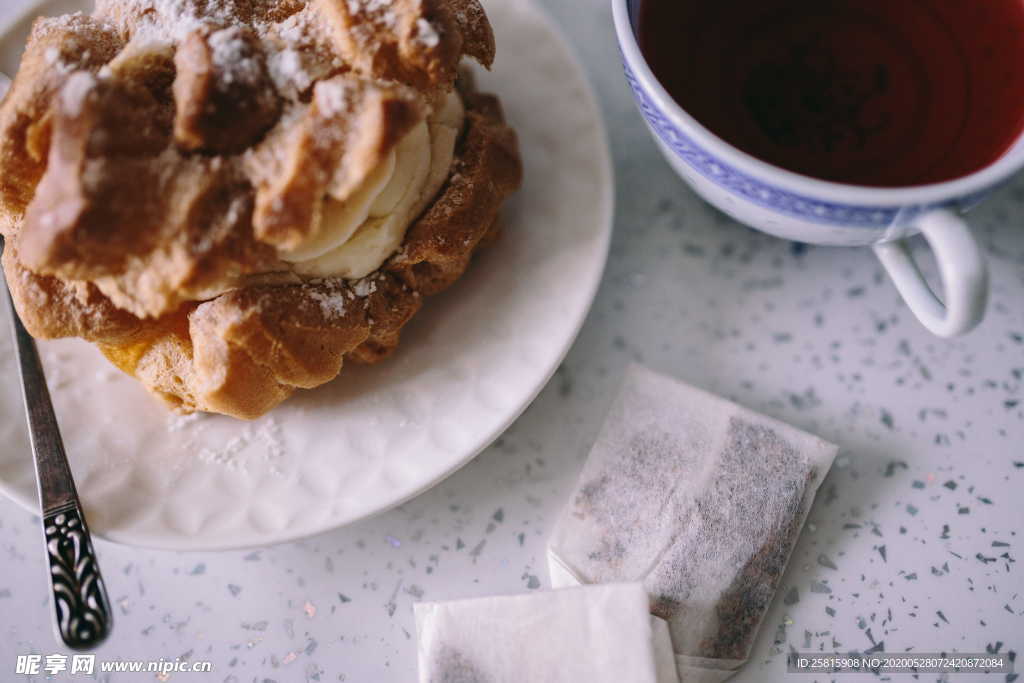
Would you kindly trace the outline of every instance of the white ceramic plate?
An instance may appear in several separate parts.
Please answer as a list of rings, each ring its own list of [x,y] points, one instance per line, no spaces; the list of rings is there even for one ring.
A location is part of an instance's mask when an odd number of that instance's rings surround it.
[[[220,416],[172,417],[134,381],[113,369],[92,346],[79,340],[44,342],[40,346],[70,460],[94,534],[125,544],[177,549],[235,548],[290,540],[343,525],[392,507],[438,483],[472,458],[507,428],[543,387],[574,340],[594,296],[604,265],[611,231],[613,188],[606,138],[599,111],[583,73],[555,27],[525,0],[495,0],[485,3],[496,32],[499,56],[493,73],[480,73],[481,88],[499,93],[519,137],[525,165],[525,185],[504,210],[505,231],[499,243],[479,256],[465,277],[448,292],[431,299],[406,330],[396,356],[374,367],[346,367],[337,380],[316,390],[299,394],[263,418],[248,424]],[[39,510],[7,320],[0,322],[0,444],[0,490],[32,511]],[[25,26],[17,23],[0,41],[0,70],[13,72]],[[68,0],[41,5],[68,8]]]

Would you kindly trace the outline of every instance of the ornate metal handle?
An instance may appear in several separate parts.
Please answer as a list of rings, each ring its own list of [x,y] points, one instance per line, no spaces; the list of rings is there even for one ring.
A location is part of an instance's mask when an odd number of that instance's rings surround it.
[[[111,629],[111,613],[106,593],[70,468],[67,461],[59,429],[35,343],[22,323],[7,292],[31,444],[36,470],[42,522],[46,543],[53,606],[55,610],[57,634],[70,649],[83,650],[96,647],[105,639]],[[0,236],[0,254],[5,244]],[[0,287],[6,291],[5,282],[0,282]]]
[[[70,648],[78,650],[92,649],[101,643],[110,631],[111,615],[104,583],[96,560],[87,526],[78,504],[73,503],[44,515],[43,521],[57,631],[65,644]]]

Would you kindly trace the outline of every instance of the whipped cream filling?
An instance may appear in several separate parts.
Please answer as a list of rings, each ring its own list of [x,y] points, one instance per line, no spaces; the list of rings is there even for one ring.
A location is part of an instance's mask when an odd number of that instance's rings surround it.
[[[454,158],[455,145],[465,114],[460,96],[454,90],[429,117],[415,126],[368,176],[357,190],[341,201],[327,195],[323,201],[320,232],[297,248],[280,254],[301,276],[361,279],[376,270],[400,248],[409,226],[435,197],[448,175]]]

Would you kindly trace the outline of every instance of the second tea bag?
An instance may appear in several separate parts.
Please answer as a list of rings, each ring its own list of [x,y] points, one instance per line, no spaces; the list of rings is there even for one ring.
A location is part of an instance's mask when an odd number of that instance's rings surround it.
[[[665,623],[649,616],[646,592],[638,582],[577,587],[553,591],[535,591],[521,595],[484,597],[443,602],[424,602],[415,604],[420,682],[425,683],[675,683],[677,674]]]
[[[582,472],[578,485],[550,540],[549,555],[553,586],[642,580],[649,595],[652,613],[668,621],[681,681],[723,681],[747,660],[755,637],[776,590],[816,492],[836,454],[837,447],[817,437],[640,366],[632,366]]]

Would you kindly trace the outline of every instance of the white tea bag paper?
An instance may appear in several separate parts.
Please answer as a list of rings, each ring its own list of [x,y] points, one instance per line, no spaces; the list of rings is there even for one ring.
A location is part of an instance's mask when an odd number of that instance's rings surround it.
[[[665,623],[649,616],[647,593],[639,583],[579,587],[517,595],[418,604],[414,606],[417,627],[419,679],[421,683],[522,683],[529,680],[549,683],[674,683],[677,676]]]
[[[726,680],[747,660],[757,631],[774,595],[814,497],[838,450],[822,439],[642,367],[632,365],[586,463],[576,489],[548,544],[553,586],[641,580],[648,593],[652,613],[668,621],[681,682]]]

